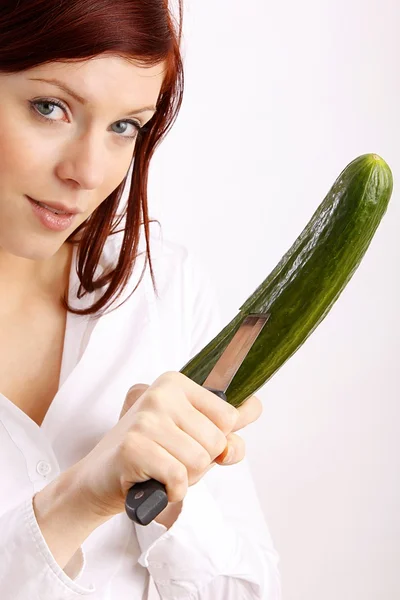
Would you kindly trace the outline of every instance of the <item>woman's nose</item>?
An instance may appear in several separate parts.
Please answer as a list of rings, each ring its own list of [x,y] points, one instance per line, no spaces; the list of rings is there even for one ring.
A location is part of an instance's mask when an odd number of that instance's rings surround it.
[[[104,140],[102,143],[93,135],[87,135],[70,143],[64,149],[57,166],[57,174],[62,179],[72,179],[76,181],[82,189],[93,190],[101,187],[104,181],[107,167],[107,151],[104,145]]]

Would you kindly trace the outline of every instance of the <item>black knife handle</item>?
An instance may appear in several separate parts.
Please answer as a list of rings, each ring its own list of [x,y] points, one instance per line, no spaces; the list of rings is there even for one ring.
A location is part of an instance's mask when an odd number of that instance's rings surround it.
[[[128,516],[132,521],[144,526],[149,524],[168,504],[168,497],[166,491],[165,485],[154,479],[150,479],[143,482],[136,483],[129,489],[125,503],[125,509]],[[203,386],[225,401],[228,399],[223,391]]]

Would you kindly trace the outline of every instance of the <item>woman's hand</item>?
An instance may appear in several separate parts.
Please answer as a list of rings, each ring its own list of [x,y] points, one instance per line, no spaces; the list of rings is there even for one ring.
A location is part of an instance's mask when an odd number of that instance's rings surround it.
[[[91,510],[102,516],[111,516],[124,511],[126,494],[132,485],[153,478],[165,485],[169,503],[182,502],[188,488],[204,476],[213,465],[222,461],[231,446],[235,454],[229,464],[239,462],[245,455],[244,441],[233,432],[256,420],[262,413],[261,401],[253,395],[237,409],[179,372],[170,371],[163,374],[150,385],[137,383],[128,391],[118,423],[106,434],[89,454],[71,468],[75,483],[84,502],[89,505]]]
[[[232,433],[228,433],[226,437],[227,443],[226,447],[222,453],[214,459],[208,467],[205,472],[211,469],[215,464],[230,465],[240,462],[245,457],[245,442],[241,437]],[[252,394],[238,409],[238,417],[236,423],[232,429],[232,432],[238,431],[247,425],[255,421],[261,416],[263,407],[259,398]],[[127,411],[131,408],[140,397],[150,386],[147,384],[138,383],[130,388],[124,402],[120,415],[120,419],[124,416]],[[227,460],[228,451],[230,453],[229,460]]]

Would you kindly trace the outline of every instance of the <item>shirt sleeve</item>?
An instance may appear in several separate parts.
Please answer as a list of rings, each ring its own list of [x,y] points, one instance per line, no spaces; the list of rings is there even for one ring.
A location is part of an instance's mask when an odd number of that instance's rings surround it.
[[[281,600],[281,585],[278,567],[279,557],[275,549],[261,508],[248,462],[246,458],[239,463],[228,466],[215,465],[200,481],[189,487],[178,518],[169,529],[154,520],[145,527],[134,523],[141,552],[138,563],[147,568],[162,599],[169,598],[199,600],[214,600],[218,598],[239,598],[243,600]],[[223,327],[217,296],[211,280],[201,263],[192,256],[188,261],[188,299],[191,303],[192,320],[189,358],[191,358],[209,342]]]
[[[56,562],[44,538],[37,522],[31,497],[0,516],[0,600],[66,600],[74,600],[83,596],[94,596],[95,587],[87,588],[80,586],[77,580],[83,571],[85,564],[85,557],[81,548],[76,552],[64,570]]]

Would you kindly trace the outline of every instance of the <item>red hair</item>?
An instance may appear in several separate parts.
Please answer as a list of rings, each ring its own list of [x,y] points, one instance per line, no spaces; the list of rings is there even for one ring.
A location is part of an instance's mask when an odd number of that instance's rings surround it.
[[[105,293],[91,307],[81,310],[72,308],[64,295],[61,300],[65,309],[75,314],[88,315],[98,312],[121,295],[133,271],[138,251],[140,228],[144,226],[146,245],[146,260],[141,276],[132,293],[136,290],[142,279],[148,262],[154,288],[156,288],[150,252],[147,189],[150,160],[156,148],[169,131],[177,116],[182,102],[184,78],[180,47],[182,31],[183,0],[179,0],[179,22],[177,23],[168,6],[168,0],[46,0],[5,0],[0,11],[0,72],[16,73],[48,62],[86,60],[106,52],[133,61],[140,66],[153,66],[162,61],[167,65],[154,116],[139,132],[133,154],[134,161],[128,200],[121,216],[117,212],[128,174],[122,182],[72,234],[66,241],[77,246],[77,272],[80,282],[78,298],[109,283]],[[93,277],[108,236],[119,232],[115,229],[126,216],[120,253],[115,268],[94,281]]]

